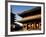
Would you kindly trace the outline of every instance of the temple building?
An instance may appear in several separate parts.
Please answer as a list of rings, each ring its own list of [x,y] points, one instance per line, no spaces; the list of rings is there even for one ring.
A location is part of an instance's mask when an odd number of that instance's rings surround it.
[[[17,20],[17,22],[19,22],[23,24],[23,29],[26,30],[30,30],[28,31],[33,30],[41,30],[41,7],[38,7],[34,8],[30,10],[25,11],[21,13],[19,13],[17,14],[23,18],[21,20]]]

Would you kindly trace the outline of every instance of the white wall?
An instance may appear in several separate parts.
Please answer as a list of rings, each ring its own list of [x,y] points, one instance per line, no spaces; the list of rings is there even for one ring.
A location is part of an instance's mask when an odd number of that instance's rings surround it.
[[[3,37],[5,32],[5,0],[0,0],[0,37]]]
[[[5,34],[5,0],[0,0],[0,37],[4,37]],[[45,37],[46,36],[46,32],[45,35],[28,35],[28,36],[16,36],[16,37]],[[45,2],[46,3],[46,0],[20,0],[20,1],[28,1],[31,2],[34,1],[34,2]],[[45,9],[46,9],[46,5],[45,5]],[[45,13],[45,16],[46,16],[46,13]],[[46,17],[45,18],[46,19]],[[46,20],[45,21],[46,22]],[[46,12],[46,11],[45,11]],[[46,23],[45,23],[46,24]],[[46,29],[46,28],[45,29]],[[13,37],[13,36],[12,37]],[[15,37],[15,36],[14,36]]]

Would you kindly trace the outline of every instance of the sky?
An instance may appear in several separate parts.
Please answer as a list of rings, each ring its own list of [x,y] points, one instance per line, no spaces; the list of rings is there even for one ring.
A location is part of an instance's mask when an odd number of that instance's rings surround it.
[[[23,6],[15,5],[11,5],[12,11],[14,14],[18,13],[22,13],[24,11],[29,10],[35,8],[35,6]]]
[[[36,7],[34,6],[25,6],[15,5],[11,5],[12,11],[12,13],[16,14],[15,18],[16,16],[16,20],[19,20],[17,19],[21,20],[23,18],[19,16],[18,17],[17,13],[22,13],[23,11],[30,10]]]

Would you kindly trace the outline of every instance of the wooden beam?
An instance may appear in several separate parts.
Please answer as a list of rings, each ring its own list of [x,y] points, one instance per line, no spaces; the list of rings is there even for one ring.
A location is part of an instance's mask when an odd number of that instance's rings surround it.
[[[41,14],[37,14],[39,15],[30,16],[20,19],[22,20],[17,20],[18,22],[22,22],[30,20],[37,19],[41,18]]]

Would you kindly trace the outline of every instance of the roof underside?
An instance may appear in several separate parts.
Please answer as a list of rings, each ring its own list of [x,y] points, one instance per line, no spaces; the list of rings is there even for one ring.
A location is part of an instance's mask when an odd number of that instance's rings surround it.
[[[21,23],[25,22],[38,19],[38,20],[41,19],[41,15],[39,14],[37,15],[31,16],[24,18],[20,20],[16,20],[19,22],[23,22]]]

